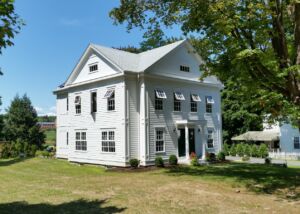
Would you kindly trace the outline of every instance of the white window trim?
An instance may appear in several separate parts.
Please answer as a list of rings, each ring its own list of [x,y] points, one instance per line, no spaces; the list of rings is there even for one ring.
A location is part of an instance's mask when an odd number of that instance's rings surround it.
[[[166,153],[166,136],[165,138],[166,132],[166,128],[164,127],[158,126],[154,126],[154,133],[155,147],[154,145],[155,154],[159,154]],[[162,130],[163,132],[163,143],[164,141],[163,146],[163,151],[156,151],[156,144],[157,138],[156,140],[157,135],[156,137],[156,131],[158,130]]]
[[[88,143],[87,136],[87,129],[76,129],[75,131],[74,129],[75,137],[75,143],[74,148],[73,146],[75,152],[83,153],[87,153],[88,147],[87,141]],[[76,143],[77,139],[76,138],[76,133],[79,132],[80,134],[80,139],[82,134],[80,133],[85,132],[86,137],[85,142],[86,140],[86,150],[77,150],[76,147]],[[81,139],[79,140],[82,141]]]
[[[100,151],[101,154],[117,154],[116,143],[116,129],[114,128],[110,128],[106,129],[100,129],[100,136],[101,140]],[[108,151],[106,152],[107,151],[102,151],[102,143],[103,141],[110,142],[114,142],[115,144],[115,151],[113,152]],[[107,140],[102,140],[102,132],[107,132]],[[109,132],[114,132],[114,140],[109,140]]]
[[[95,73],[99,71],[99,63],[97,62],[89,64],[88,63],[89,74]],[[96,65],[97,65],[97,70],[91,71],[90,72],[90,67],[95,65]]]
[[[206,148],[210,150],[215,148],[215,142],[214,135],[215,131],[214,128],[209,128],[208,126],[207,130],[207,134],[206,132],[207,136]],[[208,147],[208,141],[209,137],[208,139],[209,131],[213,132],[211,134],[213,142],[213,146],[212,147]]]

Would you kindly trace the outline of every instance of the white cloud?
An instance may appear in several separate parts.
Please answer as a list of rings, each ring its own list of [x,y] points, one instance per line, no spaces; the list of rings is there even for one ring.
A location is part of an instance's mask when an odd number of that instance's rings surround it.
[[[78,19],[69,19],[63,18],[60,20],[60,24],[64,26],[77,27],[82,25],[82,22]]]
[[[36,106],[34,107],[37,112],[38,115],[41,116],[46,116],[44,115],[52,116],[56,116],[56,108],[57,107],[53,106],[47,108],[43,108],[38,106]]]

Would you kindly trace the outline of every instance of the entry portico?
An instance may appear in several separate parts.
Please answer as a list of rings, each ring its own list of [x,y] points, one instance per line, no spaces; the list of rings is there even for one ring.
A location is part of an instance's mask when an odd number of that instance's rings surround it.
[[[206,144],[207,141],[206,136],[207,133],[205,132],[206,128],[206,121],[204,120],[178,120],[177,122],[176,120],[176,125],[178,136],[178,156],[181,160],[186,161],[190,160],[190,155],[193,151],[197,156],[197,157],[201,157],[203,159],[205,158]]]

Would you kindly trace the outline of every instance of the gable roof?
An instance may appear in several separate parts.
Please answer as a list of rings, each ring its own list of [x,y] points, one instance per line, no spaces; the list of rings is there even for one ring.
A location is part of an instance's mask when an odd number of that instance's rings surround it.
[[[177,47],[187,41],[188,40],[182,40],[157,48],[140,53],[136,54],[137,53],[132,53],[116,49],[92,44],[91,45],[93,48],[105,57],[109,59],[120,68],[124,71],[141,72],[145,71],[148,68],[156,62],[162,58]]]

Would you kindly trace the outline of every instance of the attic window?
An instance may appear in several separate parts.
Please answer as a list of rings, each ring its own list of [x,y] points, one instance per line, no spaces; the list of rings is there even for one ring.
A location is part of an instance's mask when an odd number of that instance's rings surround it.
[[[180,65],[180,71],[187,72],[191,71],[190,70],[190,68],[191,67],[187,66]]]
[[[89,65],[89,70],[90,72],[94,72],[98,71],[98,64],[91,64],[93,65]]]

